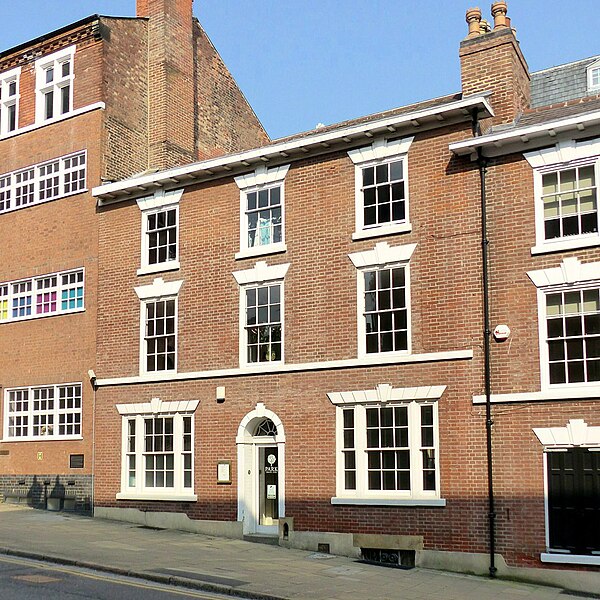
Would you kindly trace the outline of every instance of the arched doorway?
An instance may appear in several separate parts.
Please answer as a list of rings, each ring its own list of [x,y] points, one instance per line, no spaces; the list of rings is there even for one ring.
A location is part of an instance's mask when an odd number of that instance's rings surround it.
[[[240,424],[236,441],[238,448],[238,520],[242,520],[244,534],[257,533],[271,535],[278,535],[278,519],[285,516],[285,437],[282,422],[276,414],[265,408],[264,404],[258,403],[255,409],[246,415]]]

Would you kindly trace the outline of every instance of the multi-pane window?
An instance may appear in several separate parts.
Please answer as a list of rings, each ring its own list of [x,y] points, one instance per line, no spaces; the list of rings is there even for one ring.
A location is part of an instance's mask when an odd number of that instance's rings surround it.
[[[398,351],[406,351],[408,347],[408,316],[405,266],[367,270],[362,273],[364,284],[365,346],[367,353],[376,353]]]
[[[86,155],[85,151],[48,162],[28,167],[19,171],[0,175],[0,212],[18,209],[77,193],[85,189],[86,185]]]
[[[0,322],[62,314],[82,310],[84,306],[84,272],[82,268],[77,270],[51,274],[8,283],[0,283]]]
[[[36,113],[38,122],[43,122],[67,114],[73,110],[73,66],[74,48],[70,48],[62,52],[39,59],[36,63],[36,88],[37,92]]]
[[[20,71],[19,69],[0,75],[0,135],[7,134],[17,129],[18,125],[19,78]]]
[[[361,188],[363,200],[363,226],[367,228],[387,224],[402,222],[406,220],[406,198],[404,164],[403,158],[379,164],[362,167],[362,184]]]
[[[555,292],[550,292],[545,295],[546,309],[546,338],[548,358],[549,380],[550,384],[562,384],[600,381],[600,309],[599,288]]]
[[[176,261],[178,257],[177,223],[178,219],[178,207],[172,207],[167,209],[151,212],[146,215],[146,229],[147,261],[148,265],[154,265]]]
[[[271,245],[282,241],[282,202],[281,185],[273,187],[246,192],[247,248]]]
[[[594,164],[546,173],[542,174],[542,196],[544,220],[544,231],[545,241],[579,235],[598,233],[597,183]]]
[[[81,435],[82,393],[82,384],[54,385],[5,390],[5,405],[4,434],[7,439],[35,439],[43,437],[60,438],[77,437]]]
[[[435,403],[412,402],[405,404],[398,403],[346,406],[338,408],[338,425],[340,432],[338,451],[338,495],[350,497],[377,497],[382,496],[394,498],[439,497],[437,446],[437,407]]]
[[[193,494],[193,416],[187,413],[170,413],[168,414],[127,416],[123,420],[123,441],[125,445],[124,451],[122,492],[132,494],[136,493],[163,496],[182,494]]]
[[[588,87],[595,90],[600,87],[600,66],[596,66],[589,69],[588,72]]]
[[[245,288],[245,329],[247,353],[246,357],[247,363],[256,363],[282,360],[282,317],[281,294],[281,283],[256,287]]]
[[[145,331],[144,335],[145,357],[145,368],[147,372],[166,371],[176,370],[176,299],[166,299],[150,300],[145,303]]]

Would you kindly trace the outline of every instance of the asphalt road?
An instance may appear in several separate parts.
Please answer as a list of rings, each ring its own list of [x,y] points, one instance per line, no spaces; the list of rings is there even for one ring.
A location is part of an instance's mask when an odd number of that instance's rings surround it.
[[[198,599],[215,600],[223,600],[230,597],[155,583],[72,567],[64,567],[59,565],[10,556],[0,556],[0,600],[168,600]]]

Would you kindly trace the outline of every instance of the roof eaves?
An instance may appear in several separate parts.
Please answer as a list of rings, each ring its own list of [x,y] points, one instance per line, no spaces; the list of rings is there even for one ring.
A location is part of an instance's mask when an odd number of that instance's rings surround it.
[[[342,141],[348,144],[355,143],[386,131],[390,134],[403,124],[412,124],[416,126],[425,119],[433,119],[439,121],[440,126],[444,124],[444,113],[459,113],[466,118],[474,109],[486,116],[493,116],[493,110],[488,100],[489,94],[477,94],[457,101],[384,118],[378,118],[365,122],[324,132],[318,130],[303,137],[273,143],[252,149],[154,173],[139,176],[113,183],[108,183],[94,188],[91,193],[99,199],[99,203],[119,201],[131,197],[136,197],[153,189],[184,184],[194,181],[228,175],[233,169],[242,167],[246,170],[253,164],[266,163],[273,159],[291,161],[290,152],[300,151],[303,158],[312,153],[326,151],[334,141]]]

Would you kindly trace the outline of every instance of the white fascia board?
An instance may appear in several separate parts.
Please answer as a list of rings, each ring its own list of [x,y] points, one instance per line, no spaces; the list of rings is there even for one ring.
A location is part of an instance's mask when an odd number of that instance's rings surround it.
[[[100,204],[103,197],[113,194],[134,194],[145,191],[146,186],[153,187],[160,187],[171,182],[185,184],[186,182],[177,182],[177,177],[192,178],[204,175],[213,169],[224,168],[244,162],[258,161],[269,155],[277,155],[309,146],[328,143],[355,135],[363,134],[373,129],[399,126],[403,124],[452,111],[468,111],[478,106],[493,116],[494,112],[487,98],[490,94],[486,93],[472,96],[442,105],[366,122],[344,128],[322,133],[315,133],[285,142],[271,144],[242,152],[195,163],[188,165],[96,187],[92,191],[92,196],[100,198]]]
[[[496,149],[498,145],[506,144],[517,141],[522,141],[521,138],[539,137],[551,131],[557,133],[570,130],[577,129],[579,125],[592,125],[600,123],[600,110],[589,113],[552,121],[545,122],[541,124],[512,129],[494,134],[485,135],[450,144],[449,149],[454,153],[458,155],[465,155],[475,152],[478,147],[494,146]]]
[[[531,402],[542,401],[557,401],[580,400],[587,399],[592,400],[596,400],[600,399],[600,386],[596,384],[592,385],[575,387],[567,385],[563,387],[559,387],[535,392],[524,392],[500,394],[491,394],[491,403]],[[485,404],[486,400],[485,395],[474,395],[472,399],[473,404]]]

